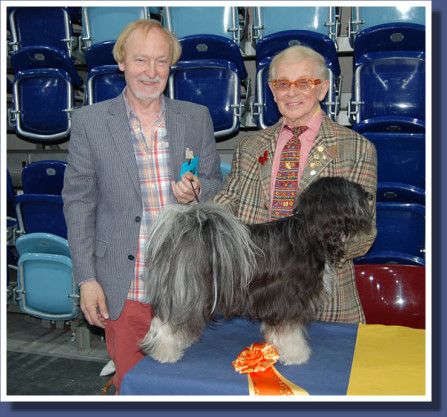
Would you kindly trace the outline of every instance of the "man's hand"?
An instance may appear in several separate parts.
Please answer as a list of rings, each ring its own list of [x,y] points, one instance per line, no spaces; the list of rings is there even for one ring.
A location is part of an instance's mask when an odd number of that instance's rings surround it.
[[[84,282],[80,287],[80,306],[88,323],[103,328],[106,326],[109,316],[104,293],[102,287],[96,280]]]
[[[172,188],[174,195],[179,203],[186,204],[190,202],[195,199],[195,194],[196,193],[198,195],[200,191],[200,182],[198,178],[190,172],[186,172],[186,173],[182,175],[180,182],[172,182]],[[194,192],[192,187],[194,187],[195,193]]]

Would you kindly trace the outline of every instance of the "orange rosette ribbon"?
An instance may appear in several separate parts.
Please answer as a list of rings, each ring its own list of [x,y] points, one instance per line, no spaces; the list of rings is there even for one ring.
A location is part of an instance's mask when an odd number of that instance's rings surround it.
[[[250,395],[309,395],[305,390],[285,378],[278,372],[274,366],[280,357],[277,351],[272,346],[265,343],[254,343],[242,351],[233,363],[233,367],[236,372],[247,374],[249,387],[249,391]]]

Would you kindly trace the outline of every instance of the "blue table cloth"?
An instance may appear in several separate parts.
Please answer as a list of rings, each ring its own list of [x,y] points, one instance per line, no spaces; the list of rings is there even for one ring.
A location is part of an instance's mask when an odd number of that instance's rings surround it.
[[[196,396],[213,395],[249,395],[247,375],[235,372],[232,363],[241,351],[252,344],[264,342],[259,323],[237,318],[205,329],[202,339],[187,349],[182,359],[174,364],[160,364],[147,356],[124,376],[119,395],[192,395]],[[358,328],[358,325],[336,323],[316,322],[309,326],[309,343],[313,352],[308,363],[300,365],[284,366],[278,362],[275,366],[280,374],[305,390],[311,395],[346,395],[348,387]]]

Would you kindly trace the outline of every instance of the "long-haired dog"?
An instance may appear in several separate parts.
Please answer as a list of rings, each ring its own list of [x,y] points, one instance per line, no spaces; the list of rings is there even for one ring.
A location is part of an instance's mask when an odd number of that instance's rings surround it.
[[[286,218],[261,224],[245,225],[228,212],[224,206],[209,202],[186,206],[174,205],[165,209],[154,223],[150,235],[147,255],[149,264],[146,289],[154,314],[150,329],[141,344],[142,350],[160,362],[173,363],[181,358],[185,349],[200,338],[205,325],[218,317],[228,318],[240,316],[260,321],[265,340],[276,348],[283,364],[299,364],[308,361],[311,352],[307,342],[307,324],[315,320],[331,292],[332,283],[338,264],[343,261],[346,240],[371,231],[373,215],[372,196],[359,185],[338,177],[327,177],[315,181],[301,195],[292,215]]]

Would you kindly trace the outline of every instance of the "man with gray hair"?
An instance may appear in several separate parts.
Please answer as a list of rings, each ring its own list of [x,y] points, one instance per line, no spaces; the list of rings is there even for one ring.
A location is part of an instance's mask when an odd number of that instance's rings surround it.
[[[248,134],[239,141],[234,152],[231,174],[227,175],[224,186],[212,199],[227,206],[231,212],[247,224],[260,223],[285,217],[292,213],[295,199],[312,183],[322,176],[343,177],[360,185],[375,197],[377,185],[377,157],[373,144],[352,130],[333,121],[325,114],[320,105],[329,88],[329,73],[323,57],[311,48],[299,45],[290,47],[282,51],[272,60],[269,70],[269,86],[282,117],[277,123],[261,131]],[[332,297],[320,315],[320,320],[357,323],[365,320],[355,281],[353,258],[363,255],[374,242],[376,230],[373,226],[373,232],[355,241],[347,240],[346,259],[340,266]]]

